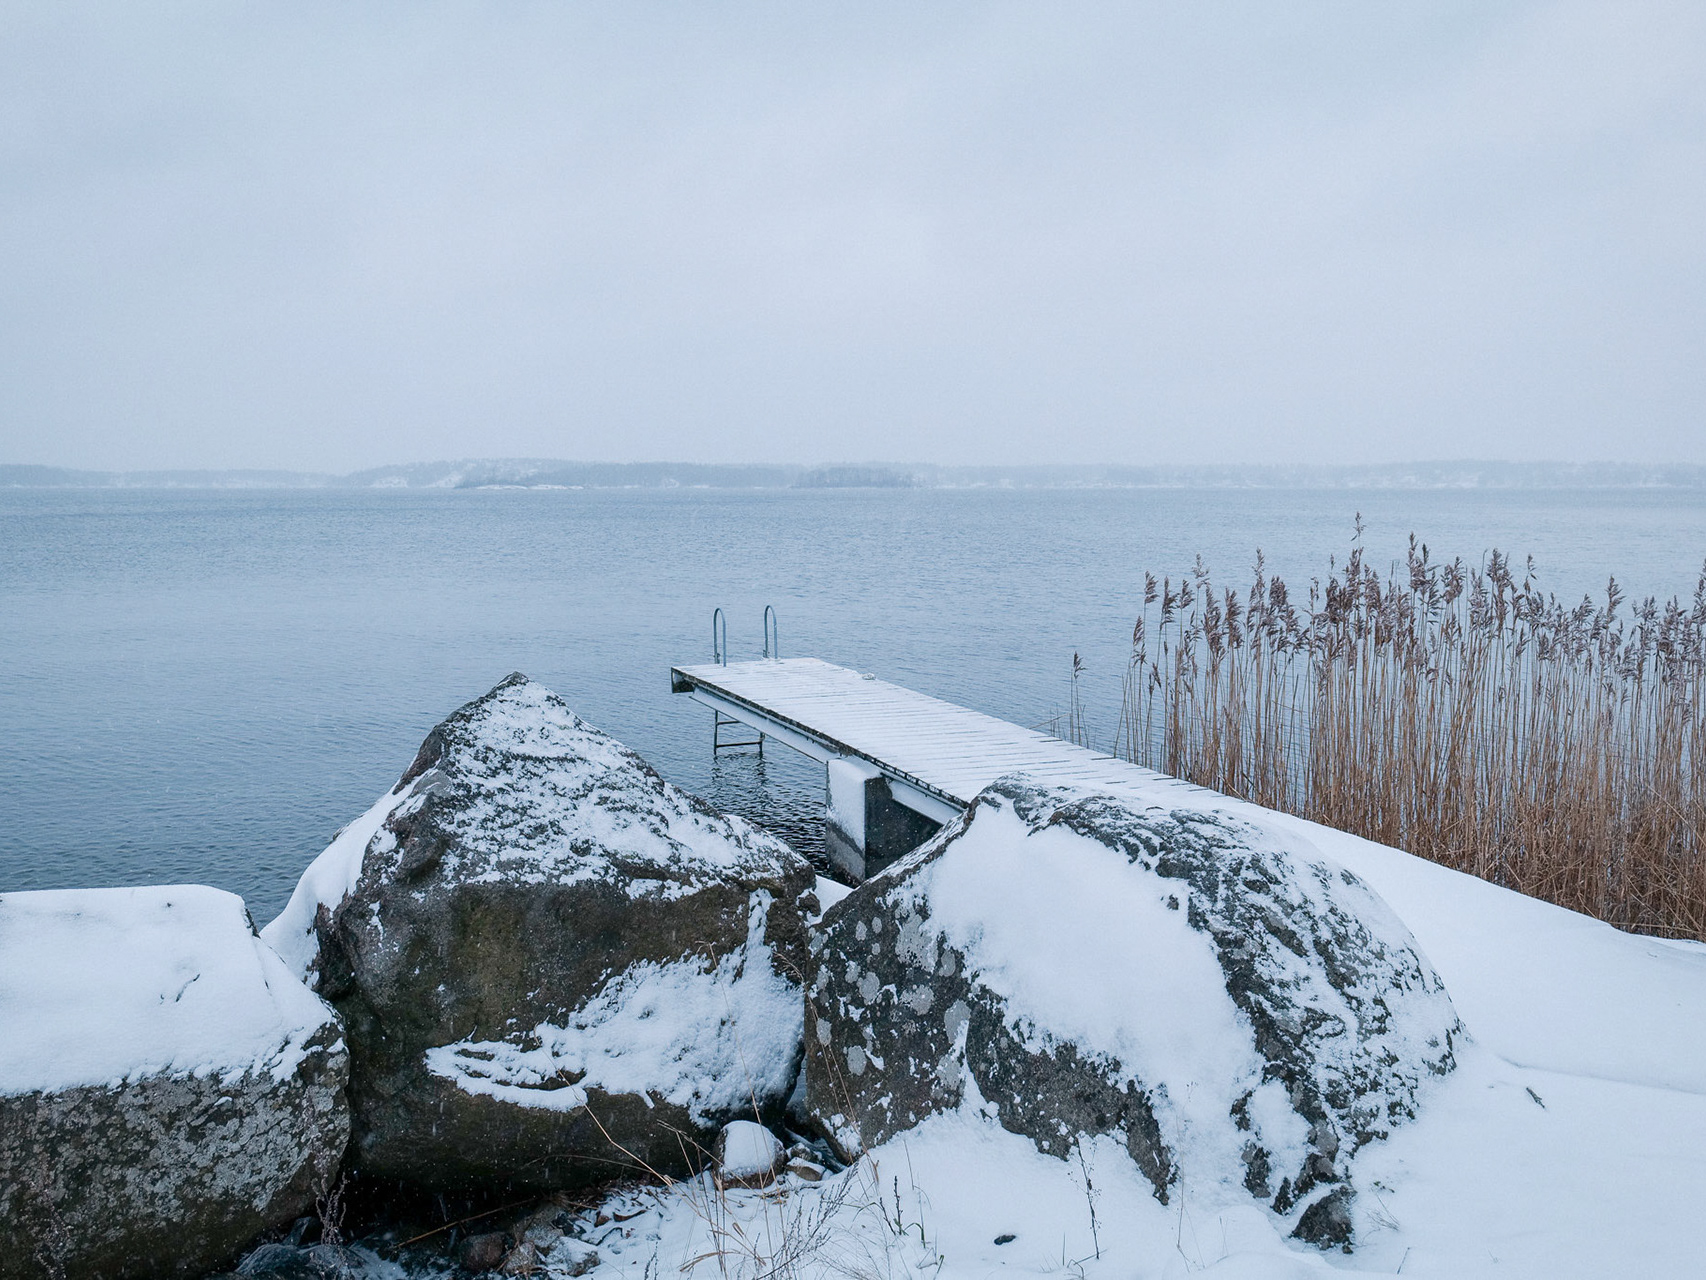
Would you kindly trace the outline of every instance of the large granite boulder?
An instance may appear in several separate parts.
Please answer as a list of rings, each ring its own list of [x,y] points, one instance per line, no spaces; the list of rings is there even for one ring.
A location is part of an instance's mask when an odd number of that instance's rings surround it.
[[[355,1159],[366,1172],[438,1187],[556,1188],[639,1165],[680,1170],[729,1118],[779,1113],[799,1071],[803,1002],[799,976],[805,955],[801,903],[816,881],[807,863],[781,842],[665,783],[641,758],[580,720],[558,696],[516,674],[433,729],[400,783],[315,860],[285,912],[264,932],[343,1014],[351,1047]]]
[[[337,1018],[256,935],[240,898],[201,885],[0,894],[0,1277],[144,1277],[199,1274],[230,1260],[254,1237],[307,1211],[335,1173],[350,1132],[344,1091],[348,1062]]]
[[[1114,1135],[1165,1203],[1183,1186],[1215,1196],[1254,1197],[1304,1240],[1349,1245],[1350,1165],[1358,1149],[1416,1114],[1426,1082],[1451,1070],[1461,1027],[1442,985],[1402,923],[1368,886],[1334,863],[1228,818],[1011,778],[997,782],[939,836],[829,909],[817,939],[808,1002],[807,1106],[846,1156],[894,1137],[932,1113],[974,1106],[1051,1154],[1069,1158],[1090,1135]]]

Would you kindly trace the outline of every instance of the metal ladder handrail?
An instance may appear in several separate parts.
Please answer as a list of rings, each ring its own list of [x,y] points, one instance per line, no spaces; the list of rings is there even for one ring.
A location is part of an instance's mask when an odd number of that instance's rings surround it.
[[[757,739],[724,741],[720,734],[725,726],[738,724],[747,729],[752,727],[733,717],[725,717],[720,710],[714,710],[713,731],[713,756],[725,749],[756,746],[762,758],[764,745],[764,734],[760,730]],[[712,627],[713,637],[713,659],[715,663],[726,667],[728,662],[728,650],[726,618],[720,606],[713,609]],[[767,621],[766,640],[766,657],[769,651],[769,632]]]
[[[764,637],[765,638],[763,657],[780,659],[779,642],[779,625],[776,612],[773,606],[766,604],[763,617]]]

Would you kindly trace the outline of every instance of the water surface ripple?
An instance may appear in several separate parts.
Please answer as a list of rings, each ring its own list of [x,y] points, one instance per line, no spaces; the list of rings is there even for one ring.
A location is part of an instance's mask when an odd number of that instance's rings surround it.
[[[1029,725],[1065,707],[1071,653],[1084,654],[1091,733],[1112,735],[1122,664],[1146,569],[1177,574],[1200,553],[1216,572],[1242,578],[1258,545],[1277,569],[1305,580],[1345,547],[1359,509],[1376,562],[1399,555],[1412,528],[1442,553],[1477,558],[1491,545],[1537,556],[1545,584],[1575,596],[1617,573],[1634,593],[1689,593],[1706,550],[1706,494],[1689,491],[1546,492],[1146,491],[9,491],[0,503],[0,890],[102,884],[205,881],[245,895],[258,922],[277,913],[305,863],[399,775],[434,722],[514,669],[539,678],[677,782],[816,851],[822,800],[821,769],[777,746],[765,757],[711,754],[709,712],[667,690],[670,664],[708,659],[711,608],[725,607],[734,656],[758,656],[763,605],[777,606],[784,654],[821,656]]]

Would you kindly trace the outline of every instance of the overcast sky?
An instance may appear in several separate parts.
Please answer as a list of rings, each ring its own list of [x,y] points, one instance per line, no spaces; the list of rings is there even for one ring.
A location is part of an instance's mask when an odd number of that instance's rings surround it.
[[[331,470],[460,456],[699,460],[1008,462],[1371,461],[1466,457],[1706,461],[1706,5],[1645,3],[907,4],[149,4],[0,3],[0,461],[96,467],[260,466]]]

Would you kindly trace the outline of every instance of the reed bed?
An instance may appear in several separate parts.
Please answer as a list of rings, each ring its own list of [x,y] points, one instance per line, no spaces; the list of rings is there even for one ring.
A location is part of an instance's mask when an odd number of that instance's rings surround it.
[[[1639,932],[1706,940],[1706,567],[1691,601],[1627,603],[1614,578],[1602,599],[1567,605],[1536,587],[1532,558],[1521,573],[1496,550],[1480,566],[1439,562],[1412,535],[1406,561],[1382,576],[1364,559],[1359,516],[1353,548],[1300,602],[1257,554],[1251,584],[1241,592],[1216,586],[1202,562],[1177,583],[1146,578],[1144,611],[1133,632],[1115,751],[1136,763],[1390,845]]]

